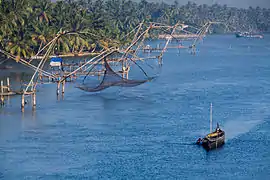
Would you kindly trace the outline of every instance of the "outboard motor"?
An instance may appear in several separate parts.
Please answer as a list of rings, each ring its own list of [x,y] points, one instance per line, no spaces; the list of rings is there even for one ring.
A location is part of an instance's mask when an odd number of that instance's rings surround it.
[[[199,138],[196,143],[196,144],[200,145],[202,141],[202,140],[203,139]]]

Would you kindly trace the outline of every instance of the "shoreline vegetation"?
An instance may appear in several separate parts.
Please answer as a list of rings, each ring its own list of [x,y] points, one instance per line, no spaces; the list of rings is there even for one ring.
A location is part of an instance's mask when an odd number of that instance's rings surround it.
[[[52,2],[49,0],[0,0],[0,49],[1,49],[15,56],[19,59],[33,57],[42,47],[53,39],[57,34],[65,32],[82,32],[97,35],[100,43],[96,43],[97,39],[90,36],[69,35],[60,37],[53,51],[53,55],[66,56],[86,55],[98,52],[114,43],[118,46],[120,46],[131,40],[129,39],[120,40],[124,37],[142,21],[149,22],[157,22],[171,25],[179,22],[199,28],[204,25],[207,21],[217,21],[226,24],[226,27],[219,25],[211,26],[210,33],[233,33],[239,31],[270,32],[270,9],[262,8],[258,7],[254,8],[242,9],[215,4],[210,6],[208,5],[199,5],[189,2],[185,5],[180,6],[176,1],[172,4],[158,3],[148,2],[144,0],[137,2],[126,0],[68,0]],[[114,41],[108,41],[109,38]]]

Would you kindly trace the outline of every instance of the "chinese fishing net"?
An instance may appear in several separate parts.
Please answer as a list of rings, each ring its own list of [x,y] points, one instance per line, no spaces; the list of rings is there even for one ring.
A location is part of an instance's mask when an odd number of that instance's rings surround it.
[[[145,83],[151,81],[157,77],[158,75],[154,73],[150,73],[146,71],[147,68],[142,65],[147,64],[141,60],[140,61],[133,60],[131,59],[124,62],[118,62],[114,60],[109,60],[103,59],[102,61],[98,62],[90,69],[86,75],[77,80],[77,88],[78,88],[84,91],[91,92],[97,92],[113,86],[128,87],[134,87]],[[152,71],[156,69],[148,63],[148,69],[150,68]],[[123,69],[123,63],[125,67]],[[127,73],[124,72],[129,72]]]
[[[140,85],[153,80],[157,78],[161,70],[162,60],[162,56],[165,51],[168,44],[169,40],[156,41],[155,35],[157,35],[160,30],[151,25],[151,29],[148,25],[147,30],[137,31],[138,34],[133,37],[135,37],[131,44],[126,47],[123,47],[124,50],[113,53],[108,56],[104,56],[102,59],[92,63],[88,66],[92,67],[86,70],[81,78],[76,81],[79,82],[76,88],[89,92],[96,92],[101,91],[107,88],[115,86],[126,87],[132,87]],[[165,27],[165,33],[172,33],[172,28]],[[153,36],[154,37],[150,36],[150,29]]]

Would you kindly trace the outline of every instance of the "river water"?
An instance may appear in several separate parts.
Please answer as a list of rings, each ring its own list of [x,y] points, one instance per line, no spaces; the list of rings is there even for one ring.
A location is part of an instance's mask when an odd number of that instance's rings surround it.
[[[25,112],[20,113],[20,96],[11,97],[6,103],[6,107],[0,108],[0,179],[150,179],[244,179],[255,179],[266,180],[270,179],[270,54],[270,36],[266,35],[264,39],[238,39],[231,35],[215,35],[207,37],[198,47],[197,54],[192,56],[187,50],[169,50],[164,57],[164,63],[160,77],[152,82],[130,88],[111,88],[99,93],[93,94],[74,88],[71,84],[67,84],[64,100],[57,100],[55,92],[56,84],[46,84],[39,87],[37,95],[37,108],[35,112],[31,112],[31,107],[26,107]],[[220,127],[226,131],[226,143],[222,148],[208,152],[193,144],[197,139],[209,132],[209,109],[211,101],[213,105],[213,120],[214,126],[219,121]],[[19,82],[20,74],[0,69],[3,78],[8,75],[13,78],[12,82]]]

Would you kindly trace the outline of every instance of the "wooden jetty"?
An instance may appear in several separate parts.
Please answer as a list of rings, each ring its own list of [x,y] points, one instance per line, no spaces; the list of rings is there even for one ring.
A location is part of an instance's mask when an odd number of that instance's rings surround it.
[[[56,57],[67,57],[65,58],[70,57],[81,57],[90,56],[94,56],[100,54],[97,52],[82,52],[78,53],[71,53],[59,55],[56,56],[56,55],[49,56],[49,58]],[[32,57],[31,58],[31,59],[36,60],[41,60],[45,57],[43,56],[34,56]]]
[[[164,49],[160,48],[154,48],[146,46],[147,47],[143,48],[143,52],[145,53],[148,52],[146,53],[151,52],[149,53],[154,52],[160,52]]]
[[[198,34],[176,34],[178,35],[174,34],[173,37],[173,38],[180,39],[194,39],[200,37],[200,35]],[[157,37],[160,39],[172,39],[172,36],[171,36],[167,34],[161,34]]]
[[[24,112],[24,108],[26,104],[25,97],[25,95],[31,95],[32,105],[32,109],[35,110],[36,106],[36,89],[33,89],[33,90],[25,92],[22,92],[21,104],[21,108],[22,112]]]
[[[144,53],[159,52],[163,51],[163,48],[154,47],[146,46],[143,48],[143,51]],[[187,49],[188,47],[180,45],[176,45],[174,46],[167,46],[166,50],[167,49]]]
[[[17,94],[15,92],[11,91],[10,82],[9,76],[6,81],[7,82],[5,86],[4,83],[4,82],[2,79],[0,85],[0,91],[1,89],[0,94],[0,105],[4,105],[5,101],[5,96],[9,96]]]

